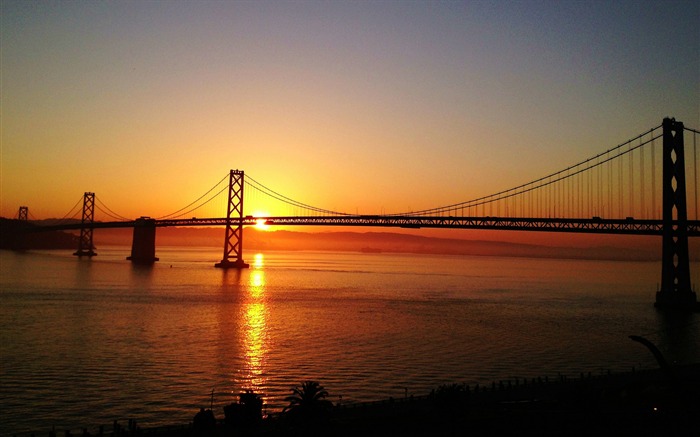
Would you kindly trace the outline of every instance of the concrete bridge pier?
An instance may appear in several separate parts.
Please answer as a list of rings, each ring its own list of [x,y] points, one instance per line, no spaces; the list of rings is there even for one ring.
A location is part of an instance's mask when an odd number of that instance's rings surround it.
[[[160,259],[155,256],[156,220],[148,217],[141,217],[135,221],[133,233],[131,256],[126,258],[136,264],[152,264]]]

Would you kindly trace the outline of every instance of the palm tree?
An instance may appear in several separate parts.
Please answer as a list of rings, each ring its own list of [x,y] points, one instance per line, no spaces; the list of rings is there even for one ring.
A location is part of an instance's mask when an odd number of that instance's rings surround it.
[[[282,411],[304,417],[316,417],[321,416],[328,412],[332,406],[332,402],[325,399],[329,393],[316,381],[306,381],[299,386],[291,389],[292,394],[284,399],[290,404]]]

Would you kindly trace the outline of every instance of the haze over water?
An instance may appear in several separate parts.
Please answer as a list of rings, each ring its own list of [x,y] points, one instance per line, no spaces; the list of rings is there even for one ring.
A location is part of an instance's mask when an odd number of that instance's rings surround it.
[[[4,435],[97,426],[134,417],[143,427],[189,422],[200,406],[208,406],[213,388],[215,414],[223,418],[222,406],[236,400],[240,390],[251,389],[263,393],[268,412],[280,411],[290,388],[308,379],[318,380],[327,388],[333,401],[347,403],[425,394],[442,383],[489,384],[494,381],[526,377],[572,375],[657,367],[652,355],[627,335],[642,335],[655,342],[671,362],[687,363],[700,361],[699,314],[670,320],[652,307],[661,266],[655,262],[626,262],[312,252],[269,252],[245,255],[252,268],[242,271],[213,269],[220,256],[219,249],[158,248],[161,261],[150,268],[137,267],[124,260],[129,248],[100,248],[97,258],[79,260],[65,252],[0,253],[0,339],[2,362],[0,369],[0,433]]]

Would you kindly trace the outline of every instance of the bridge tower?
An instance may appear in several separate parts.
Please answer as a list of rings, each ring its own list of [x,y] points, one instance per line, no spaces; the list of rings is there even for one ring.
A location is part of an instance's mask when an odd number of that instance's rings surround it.
[[[657,293],[655,306],[659,308],[694,309],[697,305],[697,295],[692,290],[690,278],[689,253],[687,227],[687,215],[684,146],[684,127],[682,123],[666,117],[663,121],[663,158],[662,231],[662,270],[661,287]]]
[[[73,255],[81,257],[86,256],[91,257],[98,254],[94,252],[93,237],[93,230],[92,225],[94,221],[94,206],[95,194],[91,192],[85,192],[84,194],[80,236],[79,240],[78,249]]]
[[[236,268],[240,269],[249,267],[249,264],[245,263],[242,258],[243,216],[244,171],[234,170],[230,170],[226,227],[222,261],[214,265],[218,268]]]
[[[18,223],[16,229],[17,232],[12,231],[8,232],[8,238],[9,246],[12,250],[19,251],[25,250],[28,246],[27,235],[26,231],[29,225],[28,218],[28,206],[20,206],[18,212],[17,219]]]

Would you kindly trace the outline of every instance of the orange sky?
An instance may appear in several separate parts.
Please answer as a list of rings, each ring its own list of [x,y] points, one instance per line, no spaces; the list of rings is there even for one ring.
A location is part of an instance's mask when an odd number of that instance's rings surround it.
[[[20,205],[28,205],[33,218],[64,217],[87,190],[95,192],[102,203],[123,217],[162,216],[181,208],[203,194],[232,169],[238,169],[292,199],[323,208],[363,214],[378,214],[422,209],[463,201],[527,182],[599,153],[659,124],[664,116],[674,116],[692,127],[700,127],[698,92],[700,7],[697,2],[647,2],[642,9],[633,1],[609,3],[487,2],[377,2],[163,2],[37,3],[2,1],[1,216],[15,216]],[[247,196],[248,213],[285,214],[272,204]],[[192,215],[225,215],[225,199]]]

